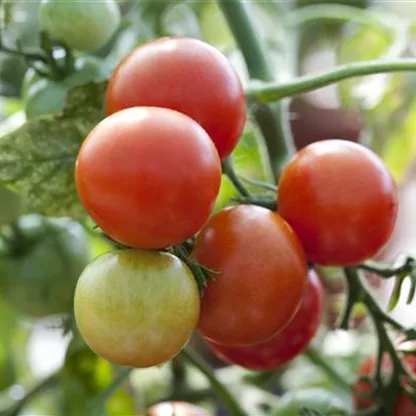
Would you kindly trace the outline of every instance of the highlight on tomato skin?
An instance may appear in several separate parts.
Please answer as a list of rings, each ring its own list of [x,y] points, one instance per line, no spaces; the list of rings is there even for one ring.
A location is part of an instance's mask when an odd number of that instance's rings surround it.
[[[351,266],[362,262],[374,256],[384,247],[391,235],[397,218],[398,200],[396,185],[386,166],[376,154],[364,146],[346,140],[327,140],[314,143],[299,151],[285,167],[279,181],[278,204],[279,212],[291,226],[299,237],[310,261],[323,265],[334,266]]]
[[[280,215],[262,207],[251,205],[241,205],[225,209],[212,216],[197,236],[192,254],[193,258],[203,265],[220,273],[215,276],[215,281],[208,283],[201,301],[201,314],[198,328],[202,336],[213,342],[234,346],[244,346],[253,345],[265,341],[284,329],[299,309],[307,283],[307,264],[303,249],[296,235]]]
[[[319,327],[321,321],[323,309],[323,289],[320,280],[315,272],[311,270],[308,275],[308,281],[306,290],[299,309],[294,317],[282,332],[265,342],[247,347],[234,347],[226,346],[206,341],[215,355],[226,362],[244,367],[250,369],[259,371],[277,369],[288,363],[301,353],[309,344],[316,333]]]
[[[112,114],[125,108],[137,106],[151,106],[169,108],[184,113],[198,122],[206,131],[214,143],[221,158],[228,157],[236,146],[241,135],[246,121],[246,99],[240,79],[229,61],[218,49],[198,39],[182,37],[165,37],[149,41],[138,47],[120,62],[110,79],[106,94],[106,113]]]
[[[78,155],[75,172],[76,185],[81,202],[91,217],[110,238],[129,247],[149,249],[158,249],[179,244],[191,237],[200,229],[207,220],[213,209],[221,185],[221,163],[215,147],[204,129],[197,123],[186,115],[170,109],[151,107],[136,107],[120,111],[104,119],[90,133],[83,143]]]

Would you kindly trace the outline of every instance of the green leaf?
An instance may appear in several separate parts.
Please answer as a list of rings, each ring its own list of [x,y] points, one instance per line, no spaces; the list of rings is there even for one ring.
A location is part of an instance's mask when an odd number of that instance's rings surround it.
[[[15,131],[0,138],[0,182],[11,186],[18,193],[25,197],[30,207],[35,211],[45,215],[54,216],[69,216],[75,218],[82,218],[85,214],[77,196],[74,178],[75,161],[81,144],[90,131],[103,117],[102,105],[106,82],[85,84],[70,90],[64,111],[55,115],[45,116],[29,121]]]

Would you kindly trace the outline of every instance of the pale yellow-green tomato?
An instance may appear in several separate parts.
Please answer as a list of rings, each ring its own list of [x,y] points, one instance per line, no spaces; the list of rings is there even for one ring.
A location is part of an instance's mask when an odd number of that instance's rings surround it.
[[[200,298],[195,279],[188,267],[179,259],[173,255],[163,252],[130,249],[113,251],[100,256],[87,266],[78,281],[75,293],[74,308],[78,328],[85,341],[95,353],[113,363],[133,367],[149,367],[163,363],[175,357],[189,340],[197,325],[200,311]]]

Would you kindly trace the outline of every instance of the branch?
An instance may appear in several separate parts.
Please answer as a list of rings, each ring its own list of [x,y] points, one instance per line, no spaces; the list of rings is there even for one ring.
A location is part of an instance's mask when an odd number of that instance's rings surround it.
[[[332,381],[336,384],[346,392],[351,393],[351,387],[344,377],[335,370],[332,366],[316,349],[312,348],[308,348],[304,353],[304,354],[309,360],[323,371],[330,379]]]
[[[283,84],[277,83],[260,84],[251,86],[246,89],[246,93],[247,97],[265,103],[269,103],[308,92],[348,79],[360,76],[382,73],[412,71],[416,71],[416,59],[397,59],[393,60],[376,60],[359,62],[338,66],[331,70],[315,74],[298,77],[294,81]]]
[[[46,390],[53,387],[59,380],[59,373],[54,373],[43,380],[26,393],[26,395],[17,402],[8,408],[0,412],[0,416],[18,416],[19,414],[28,403]]]
[[[204,360],[190,348],[185,348],[181,353],[184,358],[191,364],[198,369],[206,376],[210,383],[213,389],[222,400],[227,407],[229,412],[229,416],[248,416],[242,408],[238,402],[227,388],[219,381],[214,372]]]
[[[233,185],[242,196],[246,197],[250,197],[250,193],[249,192],[242,183],[239,178],[235,172],[231,157],[226,158],[222,163],[222,170],[225,175],[229,178]]]
[[[267,52],[262,41],[256,32],[252,19],[252,14],[248,12],[249,3],[242,0],[217,0],[218,4],[244,57],[249,75],[251,78],[263,81],[273,81],[275,77],[276,68],[272,68],[267,58]],[[292,137],[287,123],[288,117],[287,107],[283,102],[273,106],[269,106],[261,103],[256,103],[253,107],[253,114],[264,138],[265,143],[268,151],[270,163],[275,176],[278,177],[280,173],[282,164],[287,161],[289,154],[294,153],[294,146]]]

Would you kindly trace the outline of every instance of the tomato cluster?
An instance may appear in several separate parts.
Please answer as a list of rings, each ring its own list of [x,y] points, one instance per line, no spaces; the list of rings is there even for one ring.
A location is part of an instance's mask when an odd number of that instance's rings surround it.
[[[305,349],[317,331],[322,314],[322,288],[316,274],[308,269],[308,261],[325,265],[348,266],[362,261],[376,254],[389,238],[396,220],[397,200],[395,184],[387,169],[374,153],[360,145],[340,140],[321,141],[303,148],[284,168],[278,184],[277,212],[253,204],[231,206],[212,215],[222,177],[221,163],[236,147],[246,119],[246,104],[243,89],[236,73],[226,58],[213,47],[198,40],[185,38],[164,38],[141,45],[122,61],[111,76],[106,95],[107,117],[93,129],[83,143],[76,163],[76,183],[80,199],[89,214],[106,235],[123,247],[97,258],[82,273],[75,292],[75,314],[79,329],[88,345],[98,354],[115,363],[137,367],[156,365],[172,358],[185,346],[194,331],[198,330],[216,354],[226,361],[253,369],[273,369],[286,364]],[[193,274],[192,264],[212,274],[201,297]],[[176,257],[178,246],[189,255]]]
[[[374,398],[371,397],[374,392],[374,387],[368,381],[362,378],[371,376],[376,371],[376,363],[374,357],[367,357],[360,367],[358,373],[361,378],[355,383],[354,390],[354,402],[356,410],[367,410],[377,405]],[[393,416],[411,416],[416,414],[416,403],[408,396],[401,392],[397,399]],[[392,368],[392,364],[388,356],[384,356],[382,361],[381,372],[382,379],[387,379],[391,376]],[[403,360],[404,365],[406,366],[410,374],[414,375],[416,372],[416,357],[412,355],[406,355]],[[401,383],[403,387],[409,387],[409,381],[402,378]]]

